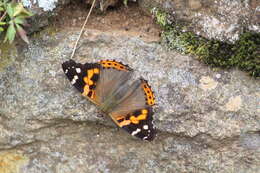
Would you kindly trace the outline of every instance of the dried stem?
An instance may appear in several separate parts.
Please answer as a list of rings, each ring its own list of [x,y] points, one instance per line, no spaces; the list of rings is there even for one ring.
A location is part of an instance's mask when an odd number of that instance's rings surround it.
[[[85,26],[91,13],[94,6],[96,0],[93,0],[92,5],[88,14],[82,27],[80,33],[74,46],[73,51],[71,55],[70,59],[72,59],[75,53],[77,45],[82,34]]]
[[[2,16],[1,15],[0,22],[5,18],[5,17],[7,13],[7,12],[6,10]]]

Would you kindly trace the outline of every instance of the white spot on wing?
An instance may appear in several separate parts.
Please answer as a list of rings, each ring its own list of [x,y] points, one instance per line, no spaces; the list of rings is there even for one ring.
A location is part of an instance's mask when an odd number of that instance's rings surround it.
[[[146,140],[148,137],[146,136],[142,138],[144,139],[142,140]]]
[[[148,130],[148,125],[143,125],[143,129],[146,130]]]
[[[71,83],[73,86],[75,84],[77,79],[79,78],[77,77],[79,76],[75,75],[72,80]]]
[[[130,134],[133,136],[137,134],[142,130],[138,128]]]
[[[79,73],[81,72],[81,69],[80,68],[76,68],[76,72]]]
[[[72,86],[73,85],[77,82],[73,79],[72,81],[71,81]]]
[[[65,72],[66,75],[68,73],[68,69],[66,69]]]

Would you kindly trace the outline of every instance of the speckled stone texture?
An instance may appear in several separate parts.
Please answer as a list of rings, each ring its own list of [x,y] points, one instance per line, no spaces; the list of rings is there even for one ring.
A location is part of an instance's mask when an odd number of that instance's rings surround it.
[[[247,0],[243,1],[239,0],[139,0],[138,2],[142,9],[149,13],[154,8],[158,8],[169,13],[172,19],[178,22],[183,21],[187,22],[186,27],[190,30],[197,34],[205,37],[211,39],[215,39],[223,41],[228,41],[232,42],[238,39],[241,32],[245,29],[255,32],[260,32],[260,0]]]
[[[145,142],[134,138],[125,132],[118,129],[107,116],[101,116],[98,108],[80,95],[67,80],[61,68],[61,63],[69,59],[72,47],[80,30],[65,30],[55,34],[43,33],[32,39],[28,47],[19,49],[14,61],[0,70],[0,172],[9,173],[17,172],[28,173],[87,173],[100,172],[113,173],[126,172],[130,173],[139,172],[155,173],[164,172],[170,173],[179,172],[201,173],[205,172],[222,173],[255,173],[260,171],[260,114],[259,103],[260,93],[258,81],[237,70],[223,71],[215,71],[203,65],[192,57],[181,55],[173,51],[168,51],[156,42],[145,42],[138,38],[124,36],[109,32],[106,33],[88,29],[80,41],[80,45],[74,59],[80,62],[95,62],[102,59],[115,59],[130,65],[140,75],[147,79],[155,92],[157,101],[154,117],[156,126],[158,130],[158,137],[152,142]]]

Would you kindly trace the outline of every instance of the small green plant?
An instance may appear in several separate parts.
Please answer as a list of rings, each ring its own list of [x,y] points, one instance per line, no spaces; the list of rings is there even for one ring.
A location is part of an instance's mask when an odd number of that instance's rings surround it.
[[[151,12],[156,19],[157,24],[159,24],[162,28],[166,29],[168,25],[167,18],[167,14],[156,8],[153,8],[151,11]]]
[[[26,23],[25,19],[33,15],[23,7],[22,3],[18,2],[11,1],[7,0],[0,0],[0,35],[4,33],[5,33],[5,35],[4,42],[9,41],[7,42],[12,43],[14,40],[17,33],[26,43],[29,43],[28,37],[26,36],[26,32],[23,28],[23,27]]]
[[[123,0],[124,5],[127,6],[128,0]]]

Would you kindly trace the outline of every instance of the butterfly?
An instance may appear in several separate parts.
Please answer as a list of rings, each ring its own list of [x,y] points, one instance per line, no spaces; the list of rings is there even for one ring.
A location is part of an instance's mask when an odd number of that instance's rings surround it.
[[[85,97],[99,107],[102,112],[110,116],[115,123],[132,135],[143,140],[152,141],[156,135],[153,123],[153,111],[152,107],[155,103],[155,99],[154,94],[150,86],[146,80],[142,78],[133,81],[133,69],[128,66],[114,60],[102,60],[96,63],[84,63],[86,64],[77,63],[70,59],[62,64],[63,71],[73,86]]]

